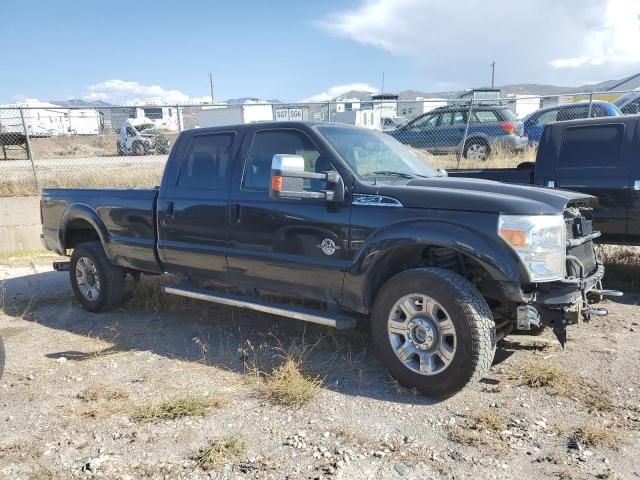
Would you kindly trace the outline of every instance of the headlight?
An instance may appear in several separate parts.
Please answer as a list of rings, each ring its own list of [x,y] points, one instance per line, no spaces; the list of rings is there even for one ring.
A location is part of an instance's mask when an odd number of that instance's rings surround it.
[[[499,234],[514,250],[523,262],[528,272],[532,282],[542,282],[563,279],[565,275],[566,265],[566,236],[564,219],[562,215],[519,216],[511,215],[501,215],[499,221]]]

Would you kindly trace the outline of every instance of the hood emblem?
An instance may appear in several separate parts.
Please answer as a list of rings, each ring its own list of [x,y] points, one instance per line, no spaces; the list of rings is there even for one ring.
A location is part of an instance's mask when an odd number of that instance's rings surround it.
[[[341,247],[337,246],[333,240],[326,238],[321,243],[318,247],[321,248],[322,252],[326,255],[330,256],[334,254],[337,249],[338,251]]]

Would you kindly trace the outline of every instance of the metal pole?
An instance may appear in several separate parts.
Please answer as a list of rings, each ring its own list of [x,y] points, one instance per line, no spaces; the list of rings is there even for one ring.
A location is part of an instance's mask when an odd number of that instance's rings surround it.
[[[593,97],[593,92],[591,92],[590,95],[589,103],[588,112],[587,118],[591,118],[592,111]]]
[[[180,111],[180,106],[178,105],[176,105],[176,113],[177,117],[178,131],[181,132],[182,132],[183,125],[182,124],[182,119]]]
[[[496,63],[494,60],[490,65],[492,70],[491,79],[491,87],[493,90],[494,86],[495,70],[495,68]]]
[[[460,163],[464,154],[465,145],[467,140],[468,133],[471,115],[473,110],[474,98],[472,97],[471,99],[470,108],[468,113],[463,139],[460,150],[458,160],[457,168],[461,167],[460,166]]]
[[[331,117],[330,106],[330,102],[327,102],[327,114],[328,122],[331,123]]]
[[[211,101],[212,105],[214,102],[214,93],[213,80],[213,76],[211,72],[209,72],[210,85],[211,99]]]
[[[37,176],[36,168],[34,162],[30,142],[30,138],[22,108],[19,109],[23,128],[25,135],[25,141],[28,159],[30,160],[32,168],[36,190],[40,191],[39,190],[39,184]]]

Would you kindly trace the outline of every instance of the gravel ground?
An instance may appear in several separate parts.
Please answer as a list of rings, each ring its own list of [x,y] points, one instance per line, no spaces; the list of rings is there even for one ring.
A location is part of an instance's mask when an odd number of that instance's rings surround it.
[[[511,336],[501,343],[489,376],[447,401],[437,402],[398,387],[372,355],[362,330],[340,333],[271,316],[202,304],[188,305],[151,297],[147,306],[135,291],[129,304],[113,312],[97,315],[83,311],[73,299],[66,274],[50,271],[51,257],[0,259],[0,280],[3,284],[4,309],[0,316],[0,331],[8,354],[5,375],[0,381],[0,478],[14,479],[31,478],[242,478],[519,479],[542,478],[575,479],[640,479],[640,311],[638,295],[605,304],[611,315],[569,330],[569,349],[562,351],[548,331],[540,337]],[[323,381],[311,403],[295,408],[274,403],[264,376],[255,372],[269,372],[294,345],[308,345],[302,369]],[[159,402],[174,402],[188,398],[210,399],[202,411],[167,418],[157,414]],[[199,453],[212,444],[216,461],[206,463]],[[131,286],[145,292],[144,285]]]

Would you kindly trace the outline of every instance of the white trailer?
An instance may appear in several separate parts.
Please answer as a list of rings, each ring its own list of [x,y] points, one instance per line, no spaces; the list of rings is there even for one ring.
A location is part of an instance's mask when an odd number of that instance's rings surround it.
[[[242,104],[225,106],[221,105],[207,106],[202,107],[198,114],[200,127],[208,127],[252,123],[260,121],[268,121],[273,120],[273,109],[271,104],[252,102],[247,102]]]
[[[67,121],[68,133],[75,135],[97,135],[103,130],[103,126],[102,114],[96,110],[88,109],[70,109]]]

